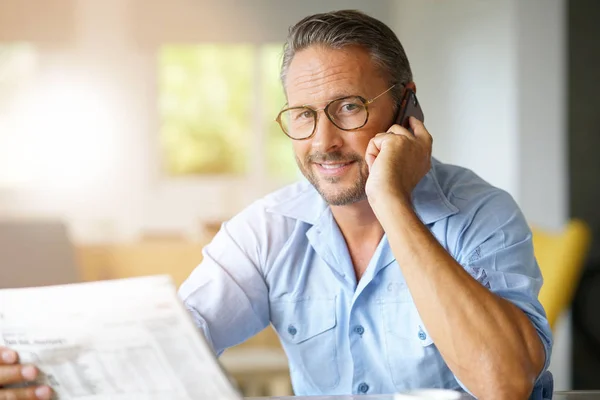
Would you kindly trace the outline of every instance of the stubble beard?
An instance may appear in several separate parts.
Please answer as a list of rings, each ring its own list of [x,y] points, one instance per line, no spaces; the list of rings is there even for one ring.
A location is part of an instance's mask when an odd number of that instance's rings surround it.
[[[340,206],[349,205],[366,199],[366,194],[365,189],[368,176],[368,168],[364,159],[357,154],[342,155],[341,152],[325,153],[316,153],[308,155],[302,163],[296,155],[296,162],[301,172],[328,204],[334,206]],[[341,181],[346,177],[320,177],[314,170],[314,163],[322,163],[327,161],[333,162],[337,161],[348,162],[353,161],[358,168],[359,174],[358,178],[350,187],[334,189],[334,185],[341,185]]]

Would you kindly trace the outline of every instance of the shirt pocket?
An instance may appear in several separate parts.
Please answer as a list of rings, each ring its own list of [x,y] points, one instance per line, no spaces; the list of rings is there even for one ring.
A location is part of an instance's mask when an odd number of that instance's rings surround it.
[[[271,321],[277,331],[292,367],[292,380],[296,382],[305,378],[317,388],[323,390],[334,388],[339,384],[340,377],[337,359],[336,320],[336,303],[335,298],[317,299],[312,298],[271,302]],[[303,376],[297,376],[299,372]]]
[[[384,331],[384,335],[386,359],[392,380],[397,389],[401,391],[419,388],[426,388],[445,387],[450,383],[452,376],[442,359],[419,315],[415,306],[409,296],[400,296],[400,297],[380,299],[380,307]]]

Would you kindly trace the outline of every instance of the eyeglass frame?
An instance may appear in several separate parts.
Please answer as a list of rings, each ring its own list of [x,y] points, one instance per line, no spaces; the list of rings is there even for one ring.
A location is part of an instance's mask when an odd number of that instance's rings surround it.
[[[324,108],[316,109],[313,108],[309,105],[304,105],[285,108],[280,111],[275,120],[279,125],[284,134],[293,140],[307,140],[315,135],[318,119],[318,112],[323,111],[331,123],[336,127],[344,131],[352,131],[360,129],[367,124],[369,117],[369,110],[368,105],[372,103],[398,85],[405,86],[397,83],[391,86],[383,92],[376,96],[368,100],[358,95],[353,95],[345,96],[329,101]],[[342,128],[337,125],[329,114],[328,109],[331,104],[348,98],[359,98],[364,105],[367,114],[363,124],[354,128]],[[289,135],[283,127],[281,120],[282,113],[295,109],[307,109],[312,113],[314,121],[313,126],[313,130],[309,136],[302,138],[295,138]]]

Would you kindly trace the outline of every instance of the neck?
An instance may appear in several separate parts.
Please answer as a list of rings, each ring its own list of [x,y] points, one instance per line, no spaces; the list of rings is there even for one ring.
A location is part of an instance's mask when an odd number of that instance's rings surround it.
[[[349,246],[355,243],[366,242],[374,242],[378,244],[384,233],[382,226],[376,217],[367,199],[349,205],[341,206],[331,206],[331,210],[334,218],[340,229],[340,230]]]

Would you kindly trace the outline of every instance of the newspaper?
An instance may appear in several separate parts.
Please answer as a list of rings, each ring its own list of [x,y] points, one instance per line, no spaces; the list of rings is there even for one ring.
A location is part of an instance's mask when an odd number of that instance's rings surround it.
[[[59,400],[134,400],[205,400],[241,400],[241,396],[232,386],[209,345],[198,331],[178,297],[174,285],[168,276],[149,277],[44,287],[0,290],[0,344],[18,351],[22,363],[34,363],[41,371],[39,383],[50,384]]]

